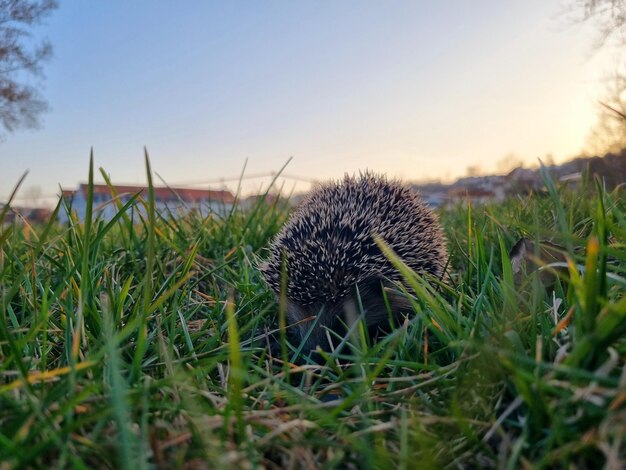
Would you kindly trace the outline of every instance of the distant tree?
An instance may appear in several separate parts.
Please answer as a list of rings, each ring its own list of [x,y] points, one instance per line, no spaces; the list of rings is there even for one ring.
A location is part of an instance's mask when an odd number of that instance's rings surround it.
[[[482,169],[480,165],[471,165],[466,168],[466,176],[470,177],[474,177],[479,176],[482,174]]]
[[[36,185],[34,186],[30,186],[25,189],[24,194],[23,200],[31,207],[37,207],[41,200],[42,194],[42,190],[41,186]]]
[[[512,153],[509,153],[496,162],[496,171],[500,174],[506,174],[510,173],[513,169],[524,166],[523,160],[519,157]]]
[[[597,122],[591,131],[588,141],[590,151],[597,154],[616,153],[626,148],[626,63],[624,59],[626,48],[626,0],[572,0],[571,4],[578,20],[594,23],[598,31],[595,47],[600,48],[609,44],[617,50],[613,74],[609,79],[607,89],[603,96],[599,100]]]
[[[617,153],[626,148],[626,75],[620,73],[616,73],[605,93],[605,95],[600,99],[596,123],[592,129],[588,139],[589,152],[599,155],[607,153]]]
[[[6,131],[11,132],[19,128],[30,128],[38,126],[41,113],[47,109],[47,104],[40,94],[38,87],[28,82],[27,77],[42,77],[42,64],[52,56],[52,46],[48,41],[34,42],[31,30],[55,9],[58,5],[56,0],[0,0],[0,123]]]
[[[599,33],[596,46],[600,47],[612,40],[622,44],[626,44],[626,38],[623,34],[626,27],[626,0],[572,0],[572,6],[574,17],[577,21],[588,22],[594,22]]]

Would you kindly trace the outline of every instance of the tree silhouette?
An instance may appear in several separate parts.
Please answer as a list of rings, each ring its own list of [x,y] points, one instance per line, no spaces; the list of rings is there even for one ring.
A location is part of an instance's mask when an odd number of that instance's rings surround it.
[[[603,45],[609,40],[614,39],[622,45],[626,44],[626,39],[623,35],[626,24],[626,0],[576,0],[575,5],[582,10],[582,17],[583,21],[594,21],[599,32],[598,43],[599,47]]]
[[[37,86],[29,82],[27,78],[42,77],[42,64],[52,56],[52,45],[47,41],[34,42],[31,29],[37,25],[58,6],[56,0],[31,1],[27,0],[0,0],[0,123],[5,130],[11,132],[19,128],[30,128],[38,126],[41,113],[47,109],[47,104],[41,95]]]
[[[617,153],[626,148],[626,62],[624,54],[626,50],[626,0],[572,0],[573,10],[580,21],[593,23],[598,32],[595,47],[599,49],[607,45],[615,52],[616,58],[613,65],[614,70],[608,79],[606,89],[598,103],[597,122],[591,130],[588,140],[588,150],[595,154],[612,153]]]

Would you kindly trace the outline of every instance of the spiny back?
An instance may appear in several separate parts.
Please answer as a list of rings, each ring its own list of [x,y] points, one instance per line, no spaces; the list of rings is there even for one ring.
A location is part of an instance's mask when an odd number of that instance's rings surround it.
[[[425,205],[413,189],[396,181],[389,181],[383,176],[366,173],[356,177],[346,176],[343,181],[320,185],[305,198],[270,245],[270,258],[261,268],[268,284],[275,292],[280,292],[282,259],[285,258],[287,279],[287,298],[303,306],[319,303],[335,302],[346,296],[354,285],[373,277],[385,277],[397,281],[400,276],[375,244],[374,235],[382,238],[408,266],[417,272],[425,272],[438,276],[442,274],[447,255],[443,234],[436,217]]]

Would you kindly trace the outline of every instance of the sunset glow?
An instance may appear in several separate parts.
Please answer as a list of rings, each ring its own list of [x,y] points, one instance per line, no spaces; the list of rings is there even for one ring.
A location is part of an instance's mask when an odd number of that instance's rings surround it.
[[[449,179],[464,175],[468,166],[478,166],[485,172],[495,171],[508,154],[532,165],[549,154],[558,162],[582,153],[592,123],[602,77],[610,68],[608,54],[593,52],[592,29],[571,23],[560,1],[502,2],[368,2],[264,2],[260,4],[192,2],[184,9],[172,2],[95,3],[66,0],[39,32],[51,40],[56,52],[46,71],[44,95],[51,105],[42,129],[8,134],[0,144],[0,198],[5,198],[24,170],[31,169],[25,187],[39,188],[42,196],[53,196],[60,186],[73,188],[86,179],[87,158],[93,146],[97,165],[108,171],[116,183],[144,183],[143,147],[147,145],[155,170],[169,183],[181,185],[198,182],[220,186],[220,179],[239,174],[247,158],[249,174],[270,174],[294,157],[286,172],[307,179],[324,179],[368,168],[410,180]],[[247,180],[243,189],[251,193],[268,179]],[[237,182],[223,182],[233,190]],[[295,189],[306,189],[303,181]]]

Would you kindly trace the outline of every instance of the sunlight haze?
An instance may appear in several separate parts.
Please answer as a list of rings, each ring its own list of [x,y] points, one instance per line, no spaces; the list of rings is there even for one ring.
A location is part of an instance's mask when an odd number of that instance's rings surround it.
[[[0,143],[0,201],[6,198],[24,170],[31,171],[22,189],[39,187],[43,200],[55,194],[60,186],[72,189],[87,178],[89,150],[93,147],[96,167],[103,167],[116,183],[145,183],[143,147],[148,149],[153,169],[172,185],[203,183],[219,188],[221,179],[239,175],[247,158],[247,172],[264,174],[278,170],[292,156],[285,173],[307,179],[334,178],[368,168],[408,180],[450,179],[465,175],[468,166],[479,166],[485,172],[498,171],[498,162],[510,154],[531,165],[550,154],[557,162],[580,154],[595,118],[596,102],[607,67],[599,65],[608,60],[592,48],[593,29],[572,23],[561,1],[495,2],[491,1],[401,2],[164,2],[90,2],[65,0],[38,32],[54,44],[54,56],[46,66],[43,94],[50,106],[41,129],[7,134]],[[244,190],[252,193],[267,180],[246,180]],[[224,183],[234,191],[236,180]],[[307,189],[304,180],[295,189]]]

